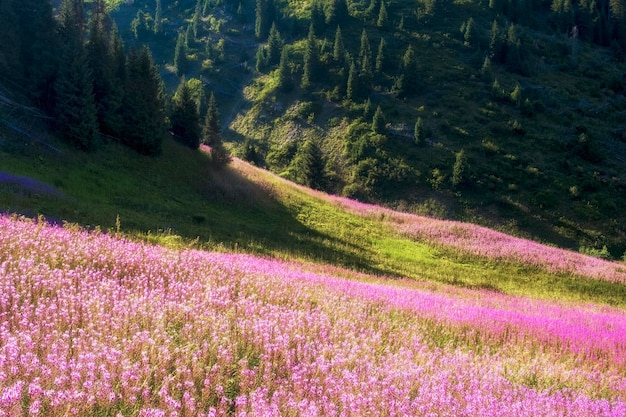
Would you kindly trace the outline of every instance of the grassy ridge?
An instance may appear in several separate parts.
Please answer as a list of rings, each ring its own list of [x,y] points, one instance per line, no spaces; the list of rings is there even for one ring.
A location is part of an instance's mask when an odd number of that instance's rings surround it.
[[[626,286],[563,274],[556,275],[537,268],[513,262],[495,262],[446,247],[413,240],[385,225],[383,220],[347,212],[328,201],[271,174],[237,161],[223,171],[212,170],[206,153],[191,151],[167,140],[163,157],[146,159],[114,144],[106,145],[95,154],[87,155],[64,149],[57,155],[42,150],[36,153],[6,149],[0,152],[1,171],[34,178],[55,187],[61,194],[30,191],[13,183],[0,182],[0,207],[5,211],[35,216],[40,214],[52,220],[75,222],[85,226],[119,231],[150,241],[173,246],[189,246],[226,251],[240,251],[339,266],[390,277],[402,277],[540,298],[578,300],[626,307]]]

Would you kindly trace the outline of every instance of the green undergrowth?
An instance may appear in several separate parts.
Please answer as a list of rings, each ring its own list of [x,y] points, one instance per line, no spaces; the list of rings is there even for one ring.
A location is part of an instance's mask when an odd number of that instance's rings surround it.
[[[30,190],[15,184],[0,183],[0,209],[5,212],[22,214],[33,217],[42,215],[51,222],[72,222],[88,229],[96,228],[171,247],[240,252],[343,267],[392,279],[409,278],[397,281],[402,285],[416,281],[427,281],[454,286],[540,298],[600,303],[626,308],[626,286],[566,275],[555,275],[536,268],[514,263],[498,262],[464,254],[452,249],[414,241],[386,227],[381,220],[350,214],[268,173],[237,162],[220,170],[210,167],[210,157],[202,152],[193,152],[169,140],[164,143],[164,155],[154,158],[142,157],[116,144],[106,144],[93,154],[83,154],[64,148],[59,153],[25,147],[0,148],[0,172],[32,178],[55,187],[57,194]]]

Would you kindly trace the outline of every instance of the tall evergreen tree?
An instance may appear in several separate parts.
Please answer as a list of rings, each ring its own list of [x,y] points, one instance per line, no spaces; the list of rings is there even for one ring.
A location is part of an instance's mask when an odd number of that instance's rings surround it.
[[[61,5],[60,24],[60,33],[63,50],[60,69],[55,85],[56,100],[55,111],[55,123],[60,134],[69,142],[83,150],[89,150],[94,147],[98,132],[97,112],[93,90],[92,74],[89,65],[87,53],[83,41],[84,35],[82,25],[84,19],[82,1],[70,0],[63,0]]]
[[[374,114],[372,121],[372,125],[371,127],[373,132],[379,134],[384,134],[386,131],[386,123],[384,114],[380,106],[378,106]]]
[[[124,98],[124,133],[122,137],[123,142],[141,154],[156,155],[161,153],[163,138],[165,131],[165,101],[163,87],[157,68],[153,61],[149,48],[145,46],[139,51],[131,50],[127,59],[127,73],[125,87],[126,92]]]
[[[162,33],[163,29],[163,24],[162,7],[161,0],[156,0],[156,5],[154,19],[154,25],[153,27],[154,33],[158,35]]]
[[[214,94],[211,92],[207,112],[204,119],[204,123],[202,129],[202,143],[210,146],[214,146],[221,143],[221,129],[219,117],[219,112]]]
[[[50,113],[54,113],[54,88],[59,59],[62,54],[56,31],[58,26],[53,18],[51,3],[47,0],[14,0],[12,9],[17,19],[17,37],[20,41],[15,44],[8,44],[11,38],[2,38],[2,43],[8,48],[18,48],[19,60],[14,63],[9,61],[10,66],[16,65],[14,73],[19,72],[16,76],[18,82],[25,87],[30,97],[37,106]]]
[[[407,96],[415,93],[418,89],[418,83],[417,62],[414,50],[410,44],[402,59],[400,76],[396,83],[395,89],[398,91],[401,96]]]
[[[293,87],[293,83],[291,77],[291,73],[289,67],[289,51],[286,45],[282,49],[281,54],[280,61],[277,74],[278,80],[278,87],[281,91],[286,92],[290,91]]]
[[[380,74],[381,73],[386,69],[386,44],[385,39],[381,37],[377,53],[375,64],[375,69],[376,73]]]
[[[281,52],[283,45],[283,41],[281,36],[279,32],[276,27],[276,23],[272,23],[269,34],[268,38],[267,53],[267,63],[271,66],[278,64],[280,60]]]
[[[97,110],[99,129],[102,133],[116,137],[120,136],[123,123],[121,109],[123,97],[122,78],[118,76],[112,42],[111,35],[106,28],[107,17],[106,8],[101,11],[93,14],[90,25],[90,34],[87,49],[89,64],[93,77],[93,89]]]
[[[325,16],[326,24],[331,25],[339,25],[346,21],[349,16],[349,12],[348,7],[346,0],[330,0],[327,4],[325,11]]]
[[[341,30],[338,25],[335,33],[335,37],[333,49],[333,57],[336,63],[342,63],[345,59],[345,49],[342,35]]]
[[[175,49],[174,62],[174,67],[177,75],[182,76],[187,70],[188,61],[187,58],[187,50],[185,40],[185,35],[181,32],[179,32]]]
[[[171,126],[171,130],[177,141],[193,149],[197,149],[200,144],[200,131],[199,118],[197,108],[197,104],[193,98],[188,84],[183,77],[173,98],[173,109],[170,118]]]
[[[197,0],[194,14],[192,18],[191,26],[191,30],[193,35],[193,40],[195,41],[198,37],[198,31],[200,27],[201,23],[202,13],[201,0]]]
[[[308,187],[315,189],[322,189],[325,184],[325,175],[324,170],[325,164],[321,150],[316,143],[309,139],[304,141],[299,147],[290,166],[290,170],[293,174],[293,179],[297,182]]]
[[[256,6],[255,31],[255,35],[258,40],[265,40],[268,36],[271,25],[274,19],[273,0],[256,0]]]
[[[311,14],[310,24],[313,29],[315,35],[320,36],[323,34],[325,27],[325,17],[324,12],[322,6],[319,1],[320,0],[315,0],[312,7]]]
[[[313,26],[311,23],[305,49],[303,74],[301,82],[301,86],[306,89],[310,88],[314,82],[318,79],[320,69],[318,47]]]
[[[381,0],[381,4],[380,6],[379,13],[376,25],[381,28],[386,26],[388,22],[388,18],[387,11],[384,0]]]
[[[346,95],[347,99],[351,100],[355,100],[360,98],[361,94],[358,73],[353,59],[350,64],[348,75],[346,91]]]
[[[372,62],[372,53],[371,48],[366,30],[364,28],[361,35],[360,48],[358,58],[359,59],[358,64],[362,68],[364,60],[370,63]]]
[[[453,166],[453,170],[451,180],[453,187],[457,187],[463,184],[467,181],[467,173],[468,165],[466,155],[463,149],[455,154],[455,162]]]

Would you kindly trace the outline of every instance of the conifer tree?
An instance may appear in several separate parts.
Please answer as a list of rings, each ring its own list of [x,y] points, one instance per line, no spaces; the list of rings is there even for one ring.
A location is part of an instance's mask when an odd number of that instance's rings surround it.
[[[372,61],[372,54],[370,45],[367,33],[365,29],[363,29],[361,37],[359,53],[358,57],[359,61],[358,64],[361,68],[363,65],[363,61],[364,59],[371,63]]]
[[[381,4],[380,6],[379,13],[376,25],[381,28],[386,26],[388,22],[387,9],[386,11],[385,1],[381,0]]]
[[[259,73],[263,72],[267,69],[268,65],[268,51],[267,47],[261,46],[257,49],[256,58],[255,68]]]
[[[371,127],[373,132],[379,134],[384,134],[386,130],[386,124],[385,117],[380,106],[377,106],[377,108],[374,114],[372,121],[372,125]]]
[[[385,39],[381,37],[377,53],[375,64],[375,70],[377,74],[381,73],[385,70],[386,66],[386,44]]]
[[[281,49],[281,54],[280,61],[277,73],[278,81],[278,87],[282,92],[286,92],[290,91],[293,87],[293,83],[291,77],[291,73],[289,67],[289,51],[286,45]]]
[[[33,102],[42,109],[50,113],[54,113],[54,80],[56,76],[59,62],[59,58],[62,54],[60,46],[57,40],[57,25],[53,17],[51,3],[47,0],[22,0],[13,2],[12,11],[17,19],[16,23],[17,29],[16,35],[20,42],[10,44],[11,37],[2,38],[3,47],[12,48],[12,52],[19,54],[19,59],[14,62],[8,61],[11,66],[15,65],[13,72],[18,83],[24,86]]]
[[[147,155],[156,155],[161,153],[163,138],[165,130],[165,106],[163,86],[156,66],[153,61],[149,48],[145,46],[139,51],[132,49],[128,55],[127,62],[123,116],[124,116],[124,133],[121,138],[124,143],[138,152]]]
[[[346,91],[346,97],[350,100],[355,100],[360,97],[359,80],[358,75],[354,61],[351,61],[348,75]]]
[[[315,0],[312,7],[311,14],[311,26],[315,35],[322,35],[324,31],[325,27],[325,17],[324,12],[319,0]]]
[[[338,63],[345,61],[345,49],[342,35],[341,30],[338,25],[335,33],[335,37],[333,49],[333,59]]]
[[[156,0],[156,5],[154,19],[154,25],[153,29],[155,34],[158,35],[162,33],[163,28],[162,19],[163,19],[162,14],[162,7],[161,0]]]
[[[174,61],[174,65],[176,74],[180,76],[186,72],[188,63],[187,56],[187,52],[185,42],[185,35],[181,32],[179,32],[175,49]]]
[[[321,189],[324,187],[325,179],[324,167],[325,165],[322,152],[318,145],[309,138],[299,146],[290,167],[290,171],[295,181],[301,184],[314,189]]]
[[[75,0],[64,0],[61,5],[60,24],[60,32],[63,50],[60,69],[55,85],[56,101],[55,112],[56,116],[55,121],[59,133],[69,142],[81,149],[86,150],[92,149],[95,145],[98,132],[97,111],[93,91],[93,83],[86,50],[83,41],[83,30],[82,23],[84,19],[82,3]]]
[[[200,133],[199,118],[197,108],[197,104],[193,98],[188,84],[184,78],[181,81],[173,98],[173,110],[170,117],[171,125],[171,130],[177,141],[193,149],[197,149],[200,144]]]
[[[212,92],[209,99],[209,102],[202,129],[202,143],[212,147],[221,143],[221,129],[219,117],[219,112],[214,95]]]
[[[310,25],[309,34],[307,40],[304,58],[304,66],[301,84],[302,88],[306,89],[311,88],[312,84],[316,81],[319,76],[319,70],[320,70],[318,49],[316,37],[315,37],[313,25]]]
[[[451,180],[452,186],[456,188],[457,187],[463,184],[467,181],[467,173],[468,165],[464,150],[461,150],[455,154],[455,162],[453,166],[453,170]]]
[[[331,0],[327,3],[327,7],[325,11],[325,17],[327,25],[339,25],[345,21],[349,16],[348,6],[346,0]]]
[[[193,38],[194,42],[196,40],[198,36],[198,32],[201,22],[202,13],[201,0],[197,0],[194,14],[192,18],[191,26],[192,30]]]
[[[418,89],[417,66],[417,62],[414,51],[411,45],[409,45],[402,59],[401,68],[401,73],[396,83],[395,88],[401,96],[407,96],[415,93]]]
[[[279,32],[276,27],[276,23],[272,23],[269,34],[268,38],[267,53],[267,64],[271,66],[278,64],[280,60],[281,52],[283,44],[282,38]]]
[[[116,137],[120,136],[123,123],[121,109],[123,97],[122,80],[118,75],[112,48],[111,34],[106,30],[107,14],[103,8],[99,13],[94,13],[91,20],[89,42],[87,46],[89,65],[93,75],[93,89],[97,110],[99,129],[103,133]]]
[[[273,0],[256,0],[256,5],[255,32],[256,39],[261,41],[266,39],[269,33],[269,30],[274,19],[273,4]]]

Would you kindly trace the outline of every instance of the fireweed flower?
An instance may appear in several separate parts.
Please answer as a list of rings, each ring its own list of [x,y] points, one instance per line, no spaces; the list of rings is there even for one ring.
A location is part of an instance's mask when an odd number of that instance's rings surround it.
[[[36,222],[0,217],[0,416],[38,415],[227,416],[367,416],[626,416],[626,315],[623,310],[600,306],[565,304],[465,289],[443,292],[370,283],[347,279],[361,275],[331,267],[326,268],[243,255],[171,250],[99,234],[65,229]]]

